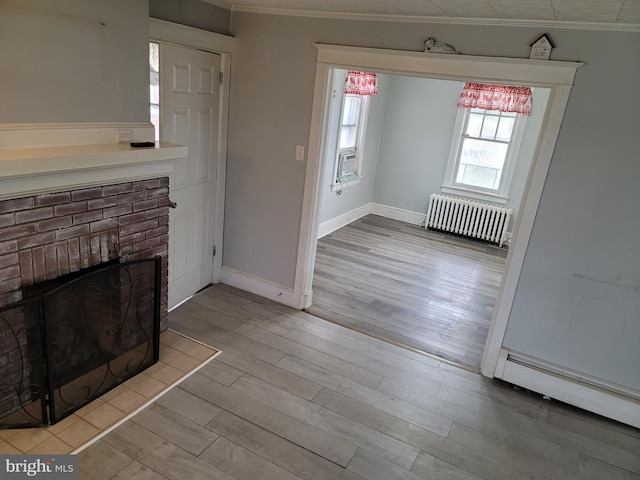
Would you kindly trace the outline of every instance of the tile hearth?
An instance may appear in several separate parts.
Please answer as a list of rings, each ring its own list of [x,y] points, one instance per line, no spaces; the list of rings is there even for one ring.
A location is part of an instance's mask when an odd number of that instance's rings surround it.
[[[218,350],[170,330],[165,330],[160,336],[160,360],[153,366],[117,387],[58,423],[49,427],[8,430],[0,430],[0,454],[66,454],[78,451],[104,432],[110,429],[156,398],[167,392],[171,387],[214,358]]]

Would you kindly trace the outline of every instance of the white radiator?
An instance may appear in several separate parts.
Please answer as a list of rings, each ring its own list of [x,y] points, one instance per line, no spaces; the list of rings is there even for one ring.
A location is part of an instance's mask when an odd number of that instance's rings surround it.
[[[427,212],[425,228],[443,231],[496,243],[501,247],[507,239],[507,230],[512,213],[512,209],[451,196],[439,194],[431,194]]]

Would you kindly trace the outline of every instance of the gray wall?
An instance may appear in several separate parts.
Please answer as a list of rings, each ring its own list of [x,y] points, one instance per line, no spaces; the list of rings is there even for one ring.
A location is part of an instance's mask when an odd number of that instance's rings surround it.
[[[549,172],[518,287],[504,344],[518,351],[540,357],[564,366],[640,390],[640,216],[639,212],[640,142],[637,114],[640,104],[640,61],[640,35],[627,33],[609,34],[592,32],[581,36],[580,59],[587,63],[578,72]]]
[[[533,355],[553,358],[563,364],[637,387],[640,369],[628,367],[640,364],[638,344],[640,315],[627,315],[632,304],[638,301],[640,278],[640,224],[635,208],[640,202],[640,191],[635,184],[640,175],[637,153],[640,149],[637,120],[640,77],[640,34],[619,32],[545,28],[556,45],[551,59],[586,62],[578,72],[545,187],[508,327],[507,344]],[[421,51],[427,36],[451,44],[464,54],[528,58],[529,44],[545,31],[538,28],[351,21],[234,13],[232,17],[232,34],[238,38],[232,69],[224,265],[287,286],[293,286],[304,183],[305,165],[294,160],[295,145],[308,143],[316,54],[313,42]],[[597,308],[574,308],[582,297],[601,300]],[[603,338],[597,335],[606,323],[609,330]],[[560,335],[561,341],[550,346],[550,338]],[[618,303],[624,292],[626,301]],[[594,351],[593,356],[579,351]],[[613,338],[613,330],[622,336]]]
[[[193,27],[217,33],[228,35],[230,27],[230,11],[221,7],[211,4],[201,0],[149,0],[149,16],[160,19]]]
[[[148,88],[148,0],[57,0],[53,1],[31,0],[2,0],[0,6],[0,123],[23,123],[149,121]]]
[[[440,191],[448,161],[453,129],[456,119],[458,98],[464,83],[451,81],[401,76],[393,76],[388,99],[373,200],[377,203],[416,212],[426,213],[429,194]]]

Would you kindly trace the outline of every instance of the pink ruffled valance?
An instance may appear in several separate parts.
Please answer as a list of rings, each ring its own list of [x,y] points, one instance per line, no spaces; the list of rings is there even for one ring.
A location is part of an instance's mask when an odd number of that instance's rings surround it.
[[[532,90],[528,87],[498,85],[492,84],[484,84],[469,82],[465,84],[459,99],[458,106],[464,108],[476,108],[488,110],[498,110],[502,112],[513,112],[526,115],[530,115],[532,106]]]
[[[372,72],[354,71],[352,70],[347,72],[345,87],[345,94],[366,95],[378,95],[378,86],[376,73]]]

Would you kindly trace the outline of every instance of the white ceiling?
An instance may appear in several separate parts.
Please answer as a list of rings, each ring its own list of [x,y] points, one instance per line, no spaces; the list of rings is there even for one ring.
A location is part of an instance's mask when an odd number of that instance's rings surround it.
[[[293,13],[313,12],[317,14],[370,15],[419,17],[435,17],[465,19],[480,19],[506,22],[510,20],[555,23],[575,22],[600,23],[609,26],[640,25],[640,0],[204,0],[213,4],[232,10],[248,10]]]

